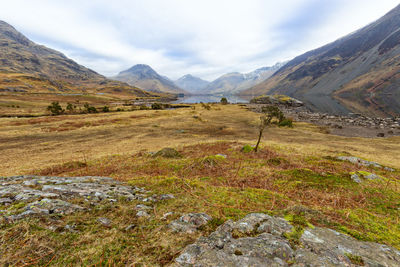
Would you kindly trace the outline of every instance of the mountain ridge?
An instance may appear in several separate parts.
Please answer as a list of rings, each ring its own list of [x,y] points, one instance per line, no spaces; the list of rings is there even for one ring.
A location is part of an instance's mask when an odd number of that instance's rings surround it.
[[[267,80],[241,93],[249,95],[272,94],[285,94],[299,99],[309,104],[312,109],[323,112],[343,114],[354,112],[377,116],[395,116],[400,114],[400,73],[400,67],[397,63],[400,59],[400,4],[381,18],[354,32],[326,45],[298,56],[290,61]]]
[[[112,81],[92,70],[81,65],[70,59],[60,52],[42,45],[36,44],[14,28],[13,26],[4,21],[0,21],[0,79],[0,91],[23,92],[95,92],[124,93],[133,94],[137,96],[148,96],[149,94],[135,87],[130,86],[124,83]]]

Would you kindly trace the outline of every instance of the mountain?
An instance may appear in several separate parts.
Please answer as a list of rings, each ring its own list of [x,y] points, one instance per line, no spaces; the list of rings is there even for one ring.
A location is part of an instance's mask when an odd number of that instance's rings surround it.
[[[35,43],[30,40],[6,22],[0,20],[0,91],[27,92],[68,92],[85,91],[119,93],[123,92],[133,94],[137,96],[146,96],[148,93],[123,83],[110,80],[92,70],[78,64],[61,53],[57,51]]]
[[[324,112],[344,114],[350,112],[356,112],[368,115],[381,116],[391,115],[398,116],[400,112],[400,4],[383,17],[361,29],[334,42],[294,58],[267,80],[242,93],[249,95],[274,94],[285,94],[301,100],[309,104],[313,109]]]
[[[210,82],[203,80],[197,77],[190,75],[192,74],[188,74],[184,76],[175,81],[175,84],[181,88],[191,93],[201,93],[202,91]]]
[[[218,78],[212,82],[206,87],[204,88],[203,92],[210,94],[236,94],[264,81],[268,78],[280,68],[285,64],[283,63],[278,63],[271,67],[266,67],[260,68],[252,72],[244,74],[236,72],[226,74]]]
[[[126,70],[121,72],[116,76],[111,78],[120,81],[125,82],[133,86],[136,86],[144,90],[153,92],[174,93],[185,93],[185,91],[180,88],[171,80],[167,78],[160,75],[149,66],[144,64],[138,64]]]

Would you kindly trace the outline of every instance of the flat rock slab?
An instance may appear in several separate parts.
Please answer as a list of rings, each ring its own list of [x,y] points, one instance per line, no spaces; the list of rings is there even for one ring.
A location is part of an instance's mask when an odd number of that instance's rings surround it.
[[[114,202],[121,198],[129,200],[143,200],[146,196],[147,191],[141,188],[127,185],[108,177],[89,176],[79,177],[59,177],[39,176],[26,175],[22,176],[0,177],[0,205],[4,206],[2,213],[7,219],[12,221],[36,215],[56,214],[61,215],[69,214],[73,212],[85,210],[82,206],[69,203],[73,199],[79,198],[89,202],[93,205],[97,205],[102,201]]]
[[[356,165],[359,166],[373,167],[386,170],[391,172],[396,171],[392,168],[383,166],[377,162],[369,161],[357,157],[351,156],[341,156],[337,157],[338,160],[347,161]]]
[[[175,266],[232,266],[236,267],[253,266],[294,266],[358,266],[351,262],[352,255],[362,260],[365,266],[400,266],[400,251],[388,246],[375,243],[358,241],[351,237],[326,228],[306,228],[299,241],[304,245],[299,249],[292,248],[289,241],[284,237],[284,233],[292,231],[292,226],[284,219],[270,216],[266,214],[256,213],[250,214],[236,222],[229,220],[219,227],[207,237],[200,237],[194,244],[187,246],[175,260]]]

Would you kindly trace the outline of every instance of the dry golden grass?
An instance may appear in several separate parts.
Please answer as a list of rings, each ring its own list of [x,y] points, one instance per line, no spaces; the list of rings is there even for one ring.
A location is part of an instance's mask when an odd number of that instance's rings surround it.
[[[236,105],[216,105],[209,111],[198,105],[194,109],[190,108],[157,111],[149,110],[127,112],[61,116],[55,117],[29,118],[0,118],[0,175],[6,175],[25,174],[35,170],[66,162],[79,160],[85,161],[113,154],[130,154],[142,151],[155,151],[166,146],[179,147],[186,145],[220,141],[234,141],[253,144],[256,138],[259,115]],[[299,153],[318,156],[349,154],[376,161],[392,167],[400,168],[400,137],[374,139],[342,137],[321,133],[318,127],[305,123],[296,123],[294,129],[284,128],[271,128],[266,130],[263,139],[263,144],[288,153]]]
[[[265,131],[261,149],[256,153],[245,153],[240,150],[244,144],[255,144],[260,114],[253,113],[238,105],[213,105],[209,111],[196,104],[195,108],[156,111],[148,110],[127,112],[18,119],[0,119],[0,175],[33,174],[56,176],[79,176],[92,175],[109,176],[136,186],[143,187],[155,194],[173,194],[176,198],[163,202],[154,203],[150,220],[135,217],[135,206],[138,202],[119,202],[114,205],[106,203],[93,210],[64,216],[55,222],[48,218],[33,219],[0,226],[0,264],[44,266],[119,265],[164,266],[170,264],[183,248],[201,235],[207,235],[227,219],[238,219],[251,212],[267,212],[278,216],[299,214],[315,225],[329,227],[363,240],[379,242],[400,248],[399,211],[399,171],[392,172],[357,166],[333,159],[338,155],[350,155],[359,156],[400,170],[400,137],[372,139],[339,137],[321,132],[320,127],[305,123],[296,123],[294,128],[270,128]],[[204,212],[214,217],[213,221],[194,235],[183,235],[171,233],[165,226],[170,222],[187,212]],[[349,172],[357,170],[372,171],[387,178],[384,183],[375,181],[358,184],[351,181]],[[177,147],[183,158],[171,158],[153,157],[143,151],[155,151],[168,146]],[[112,228],[104,228],[96,221],[98,217],[107,217],[113,221]],[[78,227],[79,233],[67,233],[62,229],[66,224]],[[166,220],[162,219],[163,213],[174,211],[173,216]],[[77,205],[91,205],[82,199],[75,199]],[[61,228],[58,232],[47,228],[55,223]],[[129,232],[124,230],[130,223],[138,226]],[[226,154],[227,159],[219,159],[215,154]]]

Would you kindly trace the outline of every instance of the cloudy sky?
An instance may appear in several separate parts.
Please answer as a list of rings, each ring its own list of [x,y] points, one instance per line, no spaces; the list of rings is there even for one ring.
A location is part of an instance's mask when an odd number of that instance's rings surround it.
[[[0,19],[11,24],[33,41],[58,50],[80,63],[106,76],[111,76],[136,64],[148,64],[161,74],[176,79],[188,73],[210,80],[228,72],[248,72],[260,67],[272,65],[280,61],[288,60],[300,54],[323,45],[354,31],[377,19],[399,4],[399,0],[231,0],[42,0],[1,0]]]

